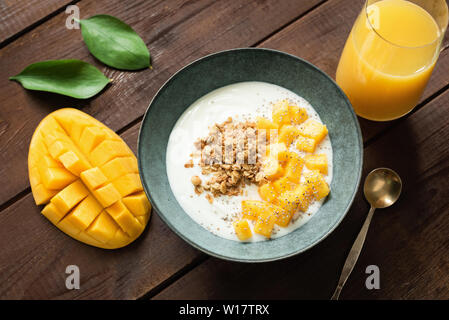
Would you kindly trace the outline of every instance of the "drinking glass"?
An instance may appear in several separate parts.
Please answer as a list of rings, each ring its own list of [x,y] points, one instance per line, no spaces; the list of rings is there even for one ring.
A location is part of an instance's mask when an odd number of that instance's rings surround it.
[[[420,99],[437,61],[448,22],[448,7],[445,0],[367,0],[353,27],[347,40],[338,65],[336,76],[336,80],[350,100],[357,115],[370,120],[381,121],[386,121],[398,118],[408,113],[416,106]]]

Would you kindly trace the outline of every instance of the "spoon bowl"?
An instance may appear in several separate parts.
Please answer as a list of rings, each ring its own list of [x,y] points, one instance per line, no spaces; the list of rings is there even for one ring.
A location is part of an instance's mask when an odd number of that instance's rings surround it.
[[[367,177],[364,184],[364,194],[366,198],[370,205],[376,208],[385,208],[390,206],[394,204],[400,196],[402,188],[402,182],[398,174],[394,171],[390,169],[386,168],[379,168],[370,172]]]

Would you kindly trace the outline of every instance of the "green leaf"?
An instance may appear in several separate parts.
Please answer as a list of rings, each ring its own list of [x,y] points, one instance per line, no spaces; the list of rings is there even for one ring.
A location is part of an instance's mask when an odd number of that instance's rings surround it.
[[[150,54],[144,42],[134,30],[128,25],[115,17],[107,15],[97,15],[88,19],[80,21],[82,34],[84,40],[90,52],[99,60],[105,64],[117,69],[130,70],[136,70],[148,67],[150,66]]]
[[[77,60],[51,60],[32,64],[27,67],[19,74],[8,79],[15,80],[21,83],[26,89],[51,92],[68,96],[80,99],[87,99],[99,93],[110,81],[102,72],[93,66],[83,61]]]

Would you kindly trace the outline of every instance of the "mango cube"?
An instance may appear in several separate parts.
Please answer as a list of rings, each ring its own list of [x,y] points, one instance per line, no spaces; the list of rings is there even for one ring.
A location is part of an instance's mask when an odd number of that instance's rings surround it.
[[[271,135],[271,133],[274,132],[270,130],[278,130],[279,128],[278,124],[274,123],[271,121],[263,117],[257,117],[256,124],[257,129],[260,130],[265,130],[265,133],[266,139],[269,143]]]
[[[317,144],[321,142],[327,134],[328,132],[327,127],[316,120],[310,119],[309,120],[302,124],[299,130],[300,130],[300,134],[306,137],[311,138],[315,140]]]
[[[87,170],[91,167],[90,165],[85,158],[74,152],[74,151],[70,150],[60,156],[59,155],[59,159],[62,163],[65,168],[73,174],[77,176],[79,176],[83,171]]]
[[[327,183],[322,175],[318,170],[312,170],[304,175],[305,181],[305,185],[309,188],[310,192],[316,200],[320,200],[328,195],[330,191],[330,189]]]
[[[272,115],[273,123],[277,124],[280,128],[284,125],[288,125],[291,123],[289,109],[289,104],[287,100],[281,100],[276,103],[273,107]]]
[[[278,194],[275,189],[272,183],[266,183],[258,187],[258,192],[261,198],[266,201],[272,203],[276,203]]]
[[[290,105],[289,107],[289,111],[291,122],[294,124],[300,124],[307,120],[308,118],[307,112],[305,108],[301,108],[298,106],[294,105]]]
[[[298,210],[305,212],[308,208],[313,199],[310,190],[307,186],[301,184],[293,190],[288,191],[279,196],[278,202],[279,206],[285,209],[288,213],[294,214]]]
[[[290,146],[293,141],[300,135],[300,130],[295,127],[291,125],[285,125],[280,129],[279,138],[279,142],[284,143],[287,147]]]
[[[104,140],[105,140],[106,136],[105,132],[99,127],[91,126],[93,127],[88,127],[84,128],[80,138],[79,144],[81,148],[81,149],[85,154],[89,154],[94,148]]]
[[[283,177],[273,182],[273,186],[275,190],[278,194],[281,194],[287,191],[294,189],[296,186],[296,184],[288,179],[286,176]]]
[[[251,238],[252,237],[252,233],[247,220],[238,220],[240,221],[235,221],[233,224],[235,232],[240,241],[245,241]]]
[[[254,232],[258,234],[260,234],[268,238],[271,238],[272,231],[277,220],[277,216],[274,210],[263,210],[258,214],[257,219],[254,225]]]
[[[85,230],[94,220],[103,209],[103,208],[93,196],[89,195],[83,200],[68,214],[62,220],[66,220],[79,230]]]
[[[115,234],[119,227],[112,217],[105,211],[102,211],[88,228],[86,231],[88,235],[101,242],[106,243],[115,236]]]
[[[135,216],[143,216],[147,214],[151,209],[151,205],[149,201],[144,192],[139,192],[139,193],[132,195],[124,197],[122,200],[124,204],[128,209]]]
[[[142,228],[140,222],[133,216],[122,202],[118,201],[111,206],[105,209],[109,214],[121,228],[123,230],[130,236],[132,237],[136,235],[140,232]]]
[[[62,214],[66,214],[69,211],[83,199],[88,196],[89,192],[80,180],[77,180],[62,190],[58,193],[51,199],[51,203],[55,205]]]
[[[122,141],[109,140],[105,140],[99,144],[90,154],[90,159],[93,165],[100,166],[104,164],[112,159],[116,157],[129,156],[130,152],[126,144]]]
[[[103,207],[108,207],[115,203],[121,199],[121,195],[113,185],[112,183],[108,183],[108,184],[93,191],[93,194]]]
[[[64,141],[55,141],[50,145],[48,149],[51,156],[56,159],[60,157],[59,156],[68,151],[71,150],[71,147],[69,143]]]
[[[102,172],[109,178],[107,179],[114,180],[122,176],[129,173],[138,173],[137,163],[136,159],[132,157],[118,157],[108,162],[101,167]]]
[[[58,208],[53,204],[55,203],[48,203],[43,209],[41,212],[44,216],[54,224],[57,224],[64,216],[64,214],[60,212]]]
[[[108,180],[106,177],[98,167],[94,167],[81,173],[80,177],[83,182],[90,190],[94,190],[105,184]]]
[[[270,180],[274,180],[280,177],[284,174],[284,170],[279,161],[274,158],[270,156],[266,158],[263,160],[262,171],[264,175],[264,177]]]
[[[43,185],[48,189],[61,189],[68,185],[77,179],[77,177],[64,168],[56,168],[48,167],[46,168],[42,168],[41,172],[40,172],[42,180]]]
[[[289,159],[285,168],[285,177],[290,181],[297,184],[300,182],[301,175],[304,163],[304,161],[298,154],[294,152],[290,152],[289,155]]]
[[[118,178],[112,182],[115,187],[121,195],[123,197],[130,195],[130,194],[138,192],[143,190],[140,179],[139,175],[135,173],[131,173],[125,175]]]
[[[314,152],[317,144],[316,140],[302,136],[303,135],[297,136],[296,147],[299,151],[302,151],[312,153]]]
[[[47,189],[43,184],[39,184],[34,186],[32,184],[32,189],[33,197],[35,201],[36,205],[39,205],[47,203],[53,196],[59,192],[59,190],[57,190]]]
[[[328,163],[326,154],[319,154],[315,155],[306,155],[304,159],[306,167],[311,170],[317,170],[321,173],[323,174],[327,174],[328,172]]]
[[[122,229],[118,228],[116,232],[112,238],[107,242],[108,245],[114,247],[119,248],[124,246],[124,244],[129,243],[130,239],[131,239]]]
[[[277,143],[273,144],[270,144],[267,149],[267,156],[269,156],[281,162],[284,162],[288,160],[289,151],[285,143]]]

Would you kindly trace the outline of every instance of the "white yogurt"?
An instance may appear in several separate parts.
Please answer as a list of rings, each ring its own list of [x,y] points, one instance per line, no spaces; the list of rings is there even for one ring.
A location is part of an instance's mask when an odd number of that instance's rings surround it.
[[[306,108],[309,118],[321,121],[317,113],[307,101],[289,90],[279,86],[263,82],[243,82],[223,87],[213,91],[193,103],[183,114],[174,126],[169,139],[166,156],[167,174],[171,188],[179,204],[192,219],[211,232],[223,238],[239,241],[232,225],[232,221],[241,216],[241,200],[261,200],[255,185],[246,186],[243,196],[222,196],[214,199],[211,205],[204,194],[196,195],[190,178],[197,174],[204,182],[212,176],[203,176],[198,164],[199,160],[194,158],[195,167],[186,169],[183,165],[191,159],[190,155],[195,151],[194,142],[199,138],[207,137],[210,125],[225,122],[228,117],[232,117],[234,121],[246,120],[255,121],[256,117],[261,116],[271,119],[272,107],[275,102],[284,99],[288,99],[300,107]],[[275,225],[271,238],[278,238],[293,231],[308,221],[314,213],[318,211],[324,200],[313,202],[305,213],[298,212],[293,218],[291,223],[285,228]],[[315,153],[325,153],[328,158],[328,175],[324,177],[330,186],[332,178],[332,147],[328,135],[316,149]],[[266,237],[254,233],[250,241],[264,241]],[[293,143],[290,149],[303,156],[295,147]],[[304,167],[303,174],[309,170]]]

